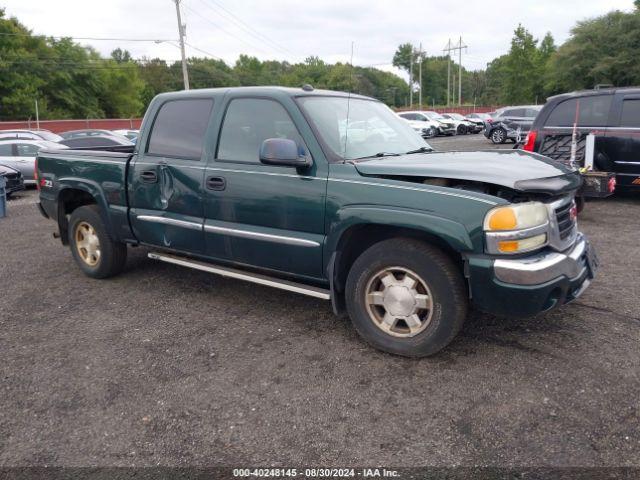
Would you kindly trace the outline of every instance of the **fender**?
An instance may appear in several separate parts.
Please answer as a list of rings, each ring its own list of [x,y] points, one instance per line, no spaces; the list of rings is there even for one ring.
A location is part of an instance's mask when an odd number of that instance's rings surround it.
[[[474,243],[466,227],[462,224],[447,218],[439,216],[435,213],[412,209],[396,207],[384,207],[373,205],[359,205],[355,206],[348,206],[337,211],[334,221],[331,223],[325,245],[326,258],[329,258],[332,252],[336,251],[341,237],[350,228],[357,225],[376,224],[391,227],[407,228],[424,232],[437,237],[444,241],[454,250],[461,252],[474,250]]]
[[[70,177],[63,177],[56,180],[58,186],[57,197],[57,201],[58,209],[62,208],[60,200],[61,196],[65,190],[74,189],[84,191],[93,197],[100,208],[101,215],[109,233],[113,235],[114,239],[119,240],[119,236],[117,234],[118,230],[114,228],[109,214],[110,206],[107,201],[102,187],[96,182],[90,179]],[[63,232],[62,225],[63,217],[58,212],[58,223],[60,227],[61,238],[66,239],[66,231]],[[126,207],[122,207],[126,211]]]

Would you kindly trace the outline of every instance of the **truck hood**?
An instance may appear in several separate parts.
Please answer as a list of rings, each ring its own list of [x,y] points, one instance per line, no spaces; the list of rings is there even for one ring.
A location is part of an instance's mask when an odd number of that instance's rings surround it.
[[[519,191],[554,195],[577,189],[582,184],[580,175],[561,164],[541,155],[520,150],[492,150],[490,151],[458,152],[436,152],[377,158],[355,163],[355,167],[362,176],[405,177],[422,177],[472,181],[502,186]]]

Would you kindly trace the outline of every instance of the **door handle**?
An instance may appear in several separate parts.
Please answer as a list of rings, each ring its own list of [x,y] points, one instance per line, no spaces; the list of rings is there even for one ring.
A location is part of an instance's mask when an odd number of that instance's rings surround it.
[[[148,170],[140,173],[140,180],[144,183],[157,183],[158,179],[156,172],[152,170]]]
[[[220,191],[225,189],[226,187],[226,181],[224,177],[207,177],[206,182],[206,188],[210,190]]]

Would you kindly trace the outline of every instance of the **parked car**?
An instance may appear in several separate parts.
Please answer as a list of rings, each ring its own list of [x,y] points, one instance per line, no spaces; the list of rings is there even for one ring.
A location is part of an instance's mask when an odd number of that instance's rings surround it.
[[[515,143],[525,138],[526,135],[542,107],[537,105],[531,105],[529,106],[522,106],[506,107],[499,109],[492,115],[490,120],[485,121],[485,126],[484,135],[495,144],[501,144],[509,140]]]
[[[432,355],[446,346],[462,328],[470,303],[483,310],[506,315],[529,315],[554,308],[576,299],[590,283],[597,265],[593,250],[575,223],[574,193],[581,183],[579,174],[550,159],[523,151],[435,152],[382,102],[360,95],[314,90],[307,86],[303,89],[271,87],[225,88],[164,93],[153,98],[142,126],[140,147],[116,152],[106,149],[60,152],[40,151],[37,162],[41,213],[56,222],[62,244],[68,244],[79,269],[92,278],[106,278],[121,272],[125,264],[128,245],[147,245],[152,259],[328,300],[337,314],[346,310],[360,336],[377,348],[404,356]],[[364,137],[342,133],[340,126],[366,122],[372,127]]]
[[[124,136],[130,140],[135,142],[135,141],[139,135],[139,130],[129,129],[130,130],[124,129],[116,129],[118,130],[113,130],[110,132],[114,133],[118,135]]]
[[[14,168],[7,165],[0,164],[0,177],[3,177],[5,180],[5,190],[7,198],[11,196],[14,192],[25,190],[24,181],[22,173],[18,170]]]
[[[125,146],[131,146],[135,144],[127,138],[113,135],[88,135],[86,136],[80,136],[63,139],[59,144],[72,148],[106,147]]]
[[[455,113],[449,115],[451,115],[455,118],[466,120],[470,125],[468,130],[472,133],[478,133],[484,130],[484,120],[481,118],[473,116],[473,117],[469,115],[475,115],[477,114],[463,115]]]
[[[438,130],[437,135],[456,135],[456,130],[452,121],[433,111],[409,111],[407,112],[401,112],[400,116],[406,120],[426,122],[434,122]],[[431,125],[434,123],[428,123]]]
[[[21,172],[24,178],[24,183],[28,185],[33,185],[36,183],[34,177],[35,158],[38,152],[43,148],[52,149],[66,148],[58,143],[41,140],[19,139],[11,139],[0,141],[0,164],[6,165],[15,169]]]
[[[31,130],[25,129],[14,129],[12,130],[0,130],[0,138],[18,138],[22,139],[43,140],[54,142],[61,141],[62,137],[48,130],[40,129]]]
[[[475,133],[476,127],[475,123],[468,120],[463,116],[459,114],[455,113],[443,113],[442,116],[452,121],[456,127],[457,134],[462,135],[469,133]]]
[[[593,173],[585,178],[584,195],[602,196],[611,190],[611,185],[605,185],[593,191],[591,187],[597,187],[597,178],[608,181],[603,174],[609,172],[615,175],[615,189],[640,189],[640,87],[631,88],[613,88],[572,92],[550,97],[535,120],[524,145],[525,150],[539,153],[570,166],[584,169]],[[576,127],[575,165],[570,165],[574,123]]]
[[[401,112],[397,115],[408,122],[410,126],[424,138],[430,138],[439,134],[440,126],[441,126],[440,122],[428,119],[424,114],[417,112]]]
[[[486,120],[491,119],[491,115],[488,113],[484,113],[472,112],[474,113],[467,114],[466,117],[468,119],[474,121],[478,120],[484,123]]]
[[[77,138],[91,136],[111,136],[115,134],[111,130],[101,129],[80,129],[78,130],[72,130],[63,132],[60,134],[64,139]]]

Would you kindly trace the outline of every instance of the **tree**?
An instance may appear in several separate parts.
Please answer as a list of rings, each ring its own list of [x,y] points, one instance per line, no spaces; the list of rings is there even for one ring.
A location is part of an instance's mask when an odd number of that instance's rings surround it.
[[[585,88],[592,88],[597,84],[612,84],[618,86],[628,86],[640,83],[640,62],[637,61],[640,42],[640,9],[630,13],[615,11],[599,17],[580,22],[571,30],[571,36],[557,51],[552,57],[545,87],[549,93],[553,93]]]
[[[511,43],[511,47],[506,59],[504,66],[506,70],[505,85],[506,92],[504,97],[507,103],[517,104],[531,102],[535,94],[535,74],[538,61],[537,41],[533,37],[520,23],[515,31]]]

